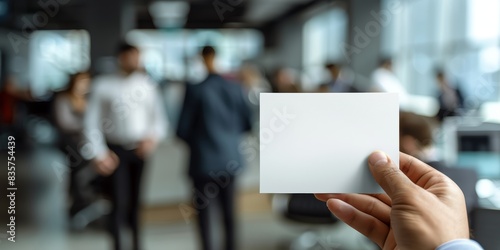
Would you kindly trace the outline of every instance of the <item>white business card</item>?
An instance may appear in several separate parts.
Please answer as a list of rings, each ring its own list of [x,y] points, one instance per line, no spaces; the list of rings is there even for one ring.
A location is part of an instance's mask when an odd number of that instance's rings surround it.
[[[260,98],[260,193],[378,193],[383,192],[368,170],[367,158],[374,150],[382,150],[397,164],[399,164],[399,108],[398,95],[394,93],[261,93]]]

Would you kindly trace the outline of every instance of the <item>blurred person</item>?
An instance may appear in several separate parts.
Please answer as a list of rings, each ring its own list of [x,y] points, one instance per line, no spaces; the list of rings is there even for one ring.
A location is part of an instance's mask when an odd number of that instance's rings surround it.
[[[298,85],[298,81],[297,79],[298,77],[296,73],[293,69],[285,68],[279,68],[273,73],[272,78],[272,84],[273,90],[274,92],[283,93],[296,93],[301,91]]]
[[[13,124],[15,119],[15,106],[16,98],[12,93],[12,84],[13,84],[9,78],[3,82],[1,87],[0,90],[0,111],[1,109],[0,118],[0,124],[3,126],[9,126]]]
[[[263,92],[269,92],[271,89],[269,82],[265,79],[260,71],[256,66],[252,64],[246,63],[241,68],[239,72],[239,78],[242,83],[246,88],[248,92],[248,99],[251,104],[258,106],[259,102],[259,94]]]
[[[331,92],[335,93],[350,92],[357,92],[357,90],[352,86],[352,82],[350,82],[344,79],[342,79],[342,73],[341,75],[342,70],[342,66],[337,64],[331,63],[329,63],[325,65],[325,66],[330,76],[330,81],[320,86],[320,92]]]
[[[93,162],[97,172],[105,177],[104,182],[109,189],[112,206],[112,211],[110,217],[110,231],[113,237],[115,249],[123,249],[122,235],[125,231],[124,227],[130,228],[132,233],[133,249],[140,249],[139,215],[141,196],[141,183],[145,162],[155,149],[160,141],[166,136],[167,126],[162,99],[157,86],[139,66],[140,53],[139,49],[131,45],[124,43],[119,46],[117,53],[119,73],[98,77],[94,82],[85,119],[86,127],[86,135],[94,150]]]
[[[400,112],[399,120],[400,134],[400,151],[407,154],[411,155],[423,161],[427,162],[435,160],[435,158],[432,154],[431,148],[433,144],[433,136],[432,125],[429,118],[409,112]]]
[[[195,192],[193,199],[193,203],[198,212],[198,225],[202,248],[206,250],[213,249],[210,231],[213,226],[210,222],[210,209],[221,209],[224,227],[225,249],[229,250],[236,249],[236,234],[234,209],[235,192],[237,175],[242,171],[243,159],[238,149],[244,132],[251,131],[251,112],[245,100],[245,95],[242,86],[228,81],[219,75],[215,69],[214,62],[217,53],[213,47],[205,46],[201,52],[205,66],[209,74],[205,80],[195,85],[187,85],[183,107],[177,130],[177,135],[186,142],[190,149],[189,167],[188,174],[192,180]],[[210,188],[217,187],[215,193],[206,193]],[[207,200],[199,196],[205,192]]]
[[[26,107],[27,103],[32,102],[33,98],[30,89],[22,89],[16,86],[16,79],[12,76],[6,76],[0,83],[0,138],[6,138],[9,136],[15,136],[17,145],[22,147],[26,141],[27,134],[24,130],[26,125],[23,122],[26,116]],[[0,145],[0,149],[7,149],[7,144]]]
[[[252,109],[253,119],[253,123],[259,123],[259,101],[260,93],[268,92],[272,91],[269,83],[264,77],[256,66],[252,64],[246,63],[241,68],[239,74],[239,79],[246,89],[247,95],[247,99]],[[259,128],[258,124],[254,124],[254,128]]]
[[[369,156],[368,161],[369,168],[374,178],[387,194],[316,194],[317,198],[326,202],[329,209],[335,216],[374,242],[382,249],[426,249],[449,250],[482,250],[481,246],[477,242],[470,240],[470,236],[464,195],[458,186],[448,177],[421,161],[411,156],[401,153],[399,157],[399,168],[384,152],[376,151]]]
[[[464,193],[467,206],[467,210],[470,214],[478,201],[477,193],[475,191],[475,185],[477,181],[477,172],[473,169],[451,167],[438,159],[433,151],[433,125],[430,118],[408,112],[400,112],[400,151],[416,158],[435,168],[437,170],[443,173],[453,180],[461,188]]]
[[[377,92],[381,92],[398,93],[399,95],[400,106],[403,108],[407,105],[408,99],[408,94],[401,82],[398,78],[393,71],[392,59],[388,58],[384,58],[380,60],[378,68],[374,70],[371,76],[372,84],[372,91]]]
[[[436,117],[439,121],[443,121],[446,117],[450,116],[454,116],[458,115],[457,110],[463,107],[463,97],[460,90],[457,88],[453,88],[450,84],[443,71],[437,69],[436,74],[436,80],[439,88],[438,92],[439,110]]]
[[[85,159],[79,152],[79,145],[83,139],[83,120],[87,104],[86,96],[89,90],[90,84],[90,77],[89,73],[79,72],[70,76],[68,87],[63,91],[56,95],[54,103],[54,116],[56,124],[60,132],[60,149],[70,160],[70,195],[72,199],[72,204],[70,208],[70,217],[72,217],[79,211],[89,204],[89,199],[85,196],[77,182],[77,175],[88,163]]]
[[[0,87],[0,124],[2,125],[9,126],[14,124],[16,117],[16,106],[19,101],[32,101],[32,96],[30,90],[23,90],[16,87],[15,80],[13,76],[8,76],[2,83]]]

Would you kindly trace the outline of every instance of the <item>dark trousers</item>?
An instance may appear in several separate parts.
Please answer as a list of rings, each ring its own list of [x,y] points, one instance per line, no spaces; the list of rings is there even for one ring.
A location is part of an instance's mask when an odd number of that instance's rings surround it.
[[[108,145],[109,149],[113,151],[118,157],[120,162],[117,168],[113,174],[107,178],[106,182],[112,203],[112,211],[110,217],[110,231],[113,237],[115,249],[119,250],[123,249],[122,236],[124,231],[123,229],[127,227],[131,229],[134,250],[138,250],[140,246],[139,233],[139,220],[140,196],[141,178],[144,166],[144,160],[138,157],[133,150],[127,150],[120,146],[114,145]]]
[[[78,178],[78,174],[85,168],[87,167],[89,162],[79,153],[78,145],[82,139],[80,135],[75,133],[71,134],[65,133],[61,133],[61,137],[59,141],[59,148],[64,154],[69,164],[70,171],[69,190],[69,194],[71,198],[72,202],[69,213],[71,218],[78,212],[85,207],[90,204],[92,199],[92,195],[85,191],[85,186],[89,185]]]
[[[235,185],[235,181],[234,177],[230,178],[222,184],[209,177],[193,178],[194,189],[196,190],[193,199],[194,206],[197,210],[198,214],[198,220],[199,232],[203,250],[210,250],[214,249],[212,240],[210,237],[210,231],[213,227],[210,223],[210,219],[209,217],[212,210],[220,210],[216,212],[222,213],[224,227],[225,245],[225,250],[231,250],[235,249],[235,220],[234,215]]]

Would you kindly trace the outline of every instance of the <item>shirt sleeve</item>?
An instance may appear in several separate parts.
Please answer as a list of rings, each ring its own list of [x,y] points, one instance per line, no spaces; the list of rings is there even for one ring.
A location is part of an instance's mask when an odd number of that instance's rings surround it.
[[[475,241],[467,239],[456,239],[458,240],[453,240],[445,243],[436,248],[436,250],[483,250],[483,248]]]
[[[252,112],[250,108],[249,104],[244,95],[245,91],[242,87],[240,90],[241,104],[241,112],[243,128],[243,132],[246,132],[251,131],[252,127]]]
[[[98,85],[100,83],[95,83],[94,90],[91,92],[89,101],[84,120],[84,135],[86,139],[87,144],[89,145],[91,150],[88,150],[86,154],[87,158],[96,159],[103,159],[108,151],[103,133],[101,124],[104,122],[102,118],[103,114],[104,105],[103,98],[104,89]]]
[[[197,115],[197,102],[194,90],[194,86],[187,84],[186,83],[186,87],[184,101],[181,112],[177,128],[177,136],[186,142],[190,144],[190,136],[195,123],[195,118]]]
[[[55,116],[57,124],[63,131],[68,132],[81,132],[82,126],[81,122],[73,113],[71,108],[71,104],[68,98],[60,95],[56,97],[55,102],[54,111],[55,109]]]
[[[155,87],[154,96],[153,95],[155,105],[154,105],[151,119],[152,123],[152,133],[150,136],[158,142],[164,140],[167,135],[169,125],[167,120],[165,110],[165,106],[164,108],[165,103],[158,87]]]

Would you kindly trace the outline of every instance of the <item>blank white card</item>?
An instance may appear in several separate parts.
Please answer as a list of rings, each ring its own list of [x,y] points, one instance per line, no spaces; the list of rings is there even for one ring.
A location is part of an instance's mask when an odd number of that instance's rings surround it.
[[[372,177],[367,164],[368,155],[376,150],[381,150],[388,154],[395,163],[399,166],[399,108],[398,95],[394,93],[261,93],[260,98],[260,193],[380,193],[381,189]]]

